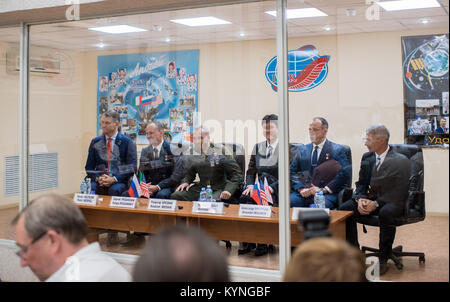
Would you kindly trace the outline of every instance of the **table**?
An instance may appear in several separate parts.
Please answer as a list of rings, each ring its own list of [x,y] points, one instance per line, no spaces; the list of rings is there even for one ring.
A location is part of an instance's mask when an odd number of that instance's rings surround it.
[[[136,209],[114,208],[109,206],[111,196],[99,196],[100,202],[95,206],[79,205],[88,223],[89,228],[88,237],[89,242],[98,241],[99,229],[108,229],[122,231],[131,231],[147,233],[154,233],[160,226],[180,224],[199,227],[208,233],[216,240],[224,240],[278,245],[279,241],[278,216],[278,208],[272,208],[272,217],[268,218],[250,217],[239,217],[239,205],[230,204],[228,207],[224,207],[224,215],[192,213],[193,202],[177,201],[178,206],[182,206],[182,210],[178,208],[175,212],[148,210],[148,199],[138,198]],[[352,215],[352,211],[340,211],[330,210],[330,229],[333,237],[345,239],[345,220]],[[291,228],[291,245],[295,246],[303,242],[303,236],[298,227],[296,220],[290,220]],[[292,209],[290,209],[290,219],[292,216]]]

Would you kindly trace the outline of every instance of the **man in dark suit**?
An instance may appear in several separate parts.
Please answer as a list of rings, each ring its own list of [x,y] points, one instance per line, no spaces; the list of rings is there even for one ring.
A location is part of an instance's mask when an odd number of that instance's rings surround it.
[[[440,121],[440,125],[439,127],[435,129],[435,133],[442,134],[447,134],[449,133],[449,129],[446,126],[447,121],[446,120],[445,118],[441,118]]]
[[[120,196],[127,189],[129,180],[136,171],[136,146],[132,140],[118,131],[120,123],[120,118],[119,114],[113,111],[108,111],[101,116],[101,125],[103,134],[93,139],[90,144],[85,169],[91,180],[91,188],[97,194],[115,196]]]
[[[240,167],[231,155],[232,151],[225,148],[217,146],[210,142],[209,131],[204,127],[199,127],[194,129],[193,136],[193,147],[188,153],[188,155],[184,155],[184,163],[186,171],[186,175],[181,184],[171,196],[171,199],[190,201],[198,200],[201,188],[210,185],[213,192],[213,198],[217,200],[229,200],[230,198],[238,188],[242,181],[242,173]],[[200,180],[198,183],[194,183],[197,173]]]
[[[246,187],[240,199],[240,203],[244,203],[255,204],[255,201],[250,197],[255,183],[256,175],[258,179],[263,182],[265,177],[268,183],[270,192],[273,200],[274,206],[278,206],[278,155],[279,151],[278,144],[278,116],[274,114],[264,116],[263,120],[262,120],[263,134],[266,140],[255,145],[251,155],[246,176]],[[268,253],[268,246],[265,244],[244,243],[244,242],[241,249],[238,250],[238,254],[246,254],[256,247],[255,256],[261,256]]]
[[[167,200],[181,182],[185,174],[183,162],[179,156],[176,156],[172,153],[169,142],[163,140],[164,130],[164,126],[158,122],[154,122],[147,125],[146,130],[146,134],[150,144],[149,146],[142,149],[141,153],[139,169],[144,175],[147,183],[150,183],[149,188],[150,196]]]
[[[347,201],[338,208],[341,210],[348,210],[354,213],[346,222],[346,235],[349,242],[359,248],[356,223],[359,217],[366,215],[379,215],[380,231],[379,243],[380,249],[380,274],[386,273],[387,269],[387,260],[392,251],[392,245],[395,237],[396,227],[394,222],[395,218],[402,215],[404,207],[404,203],[408,197],[409,184],[409,180],[411,173],[411,164],[409,159],[403,155],[396,152],[391,149],[388,144],[390,135],[388,129],[382,125],[376,125],[369,128],[366,132],[366,140],[365,144],[369,151],[363,155],[359,174],[359,179],[352,199]]]
[[[350,175],[351,169],[351,164],[348,160],[343,147],[326,139],[328,129],[328,122],[322,117],[314,117],[309,127],[309,133],[312,143],[300,146],[295,157],[290,165],[290,178],[293,191],[290,196],[291,202],[291,207],[309,207],[317,190],[322,190],[325,197],[326,207],[332,209],[336,207],[338,193],[345,185]],[[333,165],[328,163],[322,166],[326,161],[332,161]],[[341,166],[336,174],[335,168]],[[316,169],[320,170],[314,174]]]

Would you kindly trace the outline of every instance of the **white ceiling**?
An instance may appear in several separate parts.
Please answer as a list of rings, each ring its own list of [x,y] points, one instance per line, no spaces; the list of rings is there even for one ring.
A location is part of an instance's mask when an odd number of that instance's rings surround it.
[[[246,40],[272,39],[276,37],[276,31],[275,18],[263,12],[270,10],[275,10],[275,1],[264,1],[251,3],[146,14],[53,24],[31,26],[31,45],[86,51],[99,50],[97,45],[101,42],[106,46],[102,49],[116,49],[165,46],[171,45],[211,43]],[[371,21],[366,19],[366,11],[369,7],[364,0],[313,0],[309,1],[295,0],[289,0],[287,9],[309,7],[315,7],[327,13],[328,17],[322,17],[299,19],[290,19],[288,23],[288,37],[347,34],[351,33],[402,30],[425,28],[448,27],[449,23],[448,16],[449,0],[440,0],[442,7],[438,8],[422,9],[393,12],[387,12],[380,8],[380,19]],[[190,27],[170,22],[171,19],[196,17],[213,16],[229,21],[233,24],[213,26]],[[109,34],[88,30],[89,27],[125,24],[147,29],[147,32],[123,34]],[[0,29],[0,41],[13,42],[19,42],[19,29]],[[356,10],[356,16],[350,17],[345,14],[348,9]],[[163,26],[161,32],[153,30],[155,25]],[[421,22],[425,19],[429,20],[426,25]],[[328,31],[324,30],[326,26],[332,29]],[[245,33],[244,37],[240,37],[240,33]],[[166,42],[166,38],[170,38],[170,42]]]

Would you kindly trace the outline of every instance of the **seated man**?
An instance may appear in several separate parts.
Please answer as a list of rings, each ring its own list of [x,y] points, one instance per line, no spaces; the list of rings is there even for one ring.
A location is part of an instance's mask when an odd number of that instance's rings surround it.
[[[62,196],[51,194],[36,198],[15,217],[12,223],[16,226],[16,243],[20,250],[16,253],[20,258],[20,266],[29,268],[41,281],[54,282],[78,281],[83,282],[124,282],[131,281],[130,275],[122,266],[109,256],[102,252],[98,242],[89,244],[86,238],[88,227],[87,223],[81,211],[73,201]]]
[[[146,130],[146,134],[150,144],[149,146],[142,149],[140,160],[139,171],[143,173],[148,184],[150,196],[154,198],[166,199],[170,198],[170,196],[181,182],[185,174],[183,162],[179,156],[176,156],[172,153],[169,142],[163,140],[164,130],[163,125],[158,122],[147,124]]]
[[[410,160],[403,155],[396,152],[391,149],[388,144],[390,135],[388,129],[382,125],[375,125],[366,130],[366,140],[365,144],[370,152],[363,154],[359,175],[359,179],[352,199],[347,201],[339,207],[339,210],[353,211],[353,215],[346,220],[346,233],[347,241],[359,248],[357,233],[357,219],[363,215],[378,215],[380,227],[379,243],[381,256],[380,259],[380,274],[387,273],[387,260],[392,251],[392,245],[395,237],[396,227],[394,222],[395,218],[403,214],[404,203],[408,196],[409,186],[409,178],[411,174],[411,167]]]
[[[264,130],[263,134],[266,140],[255,145],[252,152],[249,163],[246,175],[246,187],[240,199],[240,203],[244,203],[255,204],[255,202],[251,197],[256,177],[263,182],[266,177],[273,200],[273,206],[278,206],[278,138],[278,116],[274,114],[264,116],[262,122],[262,126]],[[268,246],[265,244],[259,244],[249,243],[243,242],[243,248],[238,250],[238,254],[246,254],[256,247],[255,256],[261,256],[268,253]]]
[[[115,196],[121,196],[123,192],[127,190],[129,180],[136,171],[136,146],[132,140],[118,131],[120,123],[120,118],[119,114],[113,111],[108,111],[101,116],[101,125],[103,134],[93,139],[90,144],[85,169],[87,174],[91,180],[91,188],[97,194]]]
[[[213,198],[217,200],[229,200],[232,195],[238,188],[242,180],[242,173],[240,167],[230,154],[233,154],[223,147],[219,147],[210,142],[209,131],[203,127],[194,128],[193,137],[193,149],[190,150],[188,155],[184,155],[184,163],[186,171],[186,175],[181,184],[171,196],[171,199],[190,201],[194,201],[199,200],[199,195],[202,187],[206,188],[209,184],[213,192]],[[193,183],[198,173],[200,181],[197,183]]]
[[[291,184],[293,191],[290,196],[291,202],[291,207],[309,207],[313,202],[314,195],[318,189],[322,190],[325,197],[326,207],[332,209],[336,208],[338,194],[345,184],[350,175],[351,169],[351,165],[348,160],[345,153],[344,148],[340,145],[327,140],[326,136],[328,131],[328,123],[323,117],[314,117],[309,127],[309,133],[312,143],[305,145],[299,146],[297,153],[290,166],[290,174]]]

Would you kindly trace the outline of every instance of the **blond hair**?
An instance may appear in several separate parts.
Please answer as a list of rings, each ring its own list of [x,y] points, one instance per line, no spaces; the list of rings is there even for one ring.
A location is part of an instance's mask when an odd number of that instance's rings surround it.
[[[297,247],[285,272],[283,277],[283,281],[288,282],[358,282],[367,281],[365,274],[366,267],[364,254],[354,247],[350,245],[345,241],[333,238],[315,238],[306,241]]]

